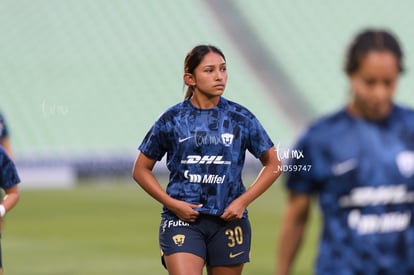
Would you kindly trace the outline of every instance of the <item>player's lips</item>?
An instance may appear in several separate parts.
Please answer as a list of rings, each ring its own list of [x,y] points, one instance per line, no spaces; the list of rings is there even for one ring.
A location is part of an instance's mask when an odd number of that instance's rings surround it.
[[[223,84],[217,84],[219,85],[215,85],[214,88],[219,89],[224,89],[225,87],[225,85]]]

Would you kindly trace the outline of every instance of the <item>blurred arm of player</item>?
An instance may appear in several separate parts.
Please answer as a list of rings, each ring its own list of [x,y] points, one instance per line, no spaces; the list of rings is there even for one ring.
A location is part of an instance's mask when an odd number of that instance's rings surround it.
[[[244,211],[251,202],[252,202],[268,189],[276,180],[280,176],[281,172],[280,167],[281,163],[277,156],[276,148],[272,147],[270,149],[263,153],[260,159],[263,167],[258,176],[251,186],[246,190],[246,192],[236,199],[226,208],[224,212],[220,217],[225,220],[230,221],[242,218]]]
[[[19,200],[20,196],[19,189],[17,184],[16,184],[11,187],[6,189],[4,189],[4,195],[1,202],[2,207],[4,207],[5,213],[7,213],[16,205]],[[13,161],[14,159],[12,153],[10,142],[7,133],[0,138],[0,146],[2,146],[7,155],[9,159],[9,161]],[[1,222],[0,229],[1,232],[3,222]],[[3,220],[4,216],[1,216],[1,221]]]
[[[152,171],[156,161],[148,157],[143,153],[139,153],[135,162],[133,170],[133,177],[136,182],[151,196],[170,210],[180,219],[187,222],[194,222],[197,218],[199,216],[199,212],[194,210],[195,209],[203,206],[189,203],[175,199],[169,196],[161,186]]]
[[[289,193],[288,202],[284,214],[283,223],[279,240],[278,255],[276,270],[276,275],[286,275],[290,274],[294,259],[302,241],[303,235],[308,218],[311,200],[311,196],[303,194]]]
[[[10,158],[13,159],[12,151],[11,148],[9,139],[6,135],[6,137],[1,138],[0,144],[4,149]]]
[[[17,184],[16,184],[12,186],[12,187],[4,189],[4,196],[2,199],[1,204],[5,211],[4,214],[1,215],[0,220],[0,232],[2,231],[3,227],[3,221],[5,214],[6,214],[18,203],[20,196],[19,189]]]
[[[4,190],[5,191],[5,195],[1,204],[3,205],[7,213],[16,205],[20,197],[19,189],[17,184],[16,184],[11,187]]]

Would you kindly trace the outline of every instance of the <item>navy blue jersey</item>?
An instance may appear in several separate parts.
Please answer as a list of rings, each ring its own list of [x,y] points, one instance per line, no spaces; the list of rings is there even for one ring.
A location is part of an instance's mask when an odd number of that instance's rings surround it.
[[[245,188],[242,182],[242,170],[244,163],[246,150],[250,151],[257,159],[266,151],[272,147],[273,143],[255,116],[244,107],[221,97],[217,106],[210,109],[199,109],[193,106],[188,99],[170,108],[162,114],[147,134],[139,148],[142,153],[155,160],[160,160],[167,153],[167,166],[170,172],[169,182],[166,191],[171,197],[194,204],[203,204],[203,208],[196,209],[202,213],[214,215],[221,215],[226,207],[235,199],[245,192]],[[164,217],[173,216],[165,206],[163,213]]]
[[[387,119],[377,122],[372,122],[352,117],[344,110],[320,120],[305,133],[299,141],[296,149],[302,152],[303,158],[292,159],[293,165],[311,165],[311,170],[292,172],[288,175],[287,186],[293,192],[319,195],[319,201],[324,221],[317,263],[317,274],[414,274],[414,226],[413,222],[414,206],[414,111],[394,105],[393,111]]]
[[[7,189],[11,187],[20,182],[19,176],[18,175],[14,164],[8,156],[4,149],[0,146],[0,188]]]
[[[0,112],[0,140],[8,136],[8,132],[5,122],[4,118]]]

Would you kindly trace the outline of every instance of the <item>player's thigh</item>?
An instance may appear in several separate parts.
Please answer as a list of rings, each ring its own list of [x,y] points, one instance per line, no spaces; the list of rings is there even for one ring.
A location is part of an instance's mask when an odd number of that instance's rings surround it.
[[[249,219],[242,219],[234,221],[222,223],[219,230],[215,233],[213,238],[209,239],[207,246],[207,257],[206,264],[210,267],[215,267],[236,266],[250,261],[251,235],[251,229]]]
[[[199,229],[199,222],[189,223],[184,222],[177,219],[163,219],[161,223],[159,235],[160,248],[164,257],[177,253],[190,253],[195,255],[205,260],[206,256],[206,250],[205,237]]]
[[[1,237],[2,239],[1,229],[0,232],[0,275],[4,274],[3,273],[3,269],[2,252]],[[3,223],[3,221],[0,222],[2,225]]]
[[[238,275],[242,274],[242,269],[243,271],[244,264],[237,264],[239,265],[225,266],[211,266],[207,267],[207,271],[208,275]]]
[[[169,275],[202,275],[203,271],[204,263],[204,259],[196,255],[189,253],[179,252],[181,253],[176,253],[166,256],[164,254],[164,259]]]

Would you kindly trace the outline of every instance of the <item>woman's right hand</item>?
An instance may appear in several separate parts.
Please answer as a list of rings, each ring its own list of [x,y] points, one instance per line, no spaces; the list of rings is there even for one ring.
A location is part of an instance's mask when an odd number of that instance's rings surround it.
[[[202,207],[202,204],[192,204],[187,202],[174,199],[173,203],[172,201],[168,206],[165,206],[176,215],[180,220],[188,222],[195,222],[198,217],[201,214],[197,211],[193,209]]]

